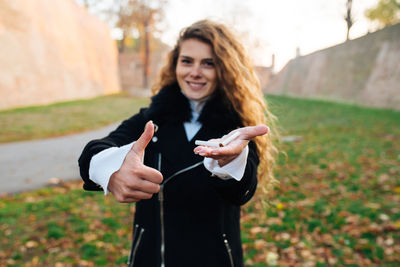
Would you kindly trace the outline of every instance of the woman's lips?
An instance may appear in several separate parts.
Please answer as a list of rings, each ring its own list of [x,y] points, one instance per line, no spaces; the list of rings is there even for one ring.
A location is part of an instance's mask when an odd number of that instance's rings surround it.
[[[192,90],[201,90],[206,84],[206,83],[190,82],[187,81],[187,83]]]

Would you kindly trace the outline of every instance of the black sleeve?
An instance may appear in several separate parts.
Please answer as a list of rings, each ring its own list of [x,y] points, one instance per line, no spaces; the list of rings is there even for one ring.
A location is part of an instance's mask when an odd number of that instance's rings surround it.
[[[128,144],[138,139],[142,133],[147,122],[145,114],[145,109],[142,109],[139,113],[124,121],[117,127],[117,129],[110,133],[107,137],[90,141],[84,148],[82,153],[78,161],[79,166],[80,170],[80,175],[84,182],[83,188],[86,190],[95,191],[100,191],[103,189],[91,180],[90,181],[89,174],[89,168],[90,162],[93,156],[102,151],[111,147],[120,147],[124,145]]]
[[[254,142],[249,142],[249,152],[245,169],[244,175],[240,181],[233,179],[224,180],[222,179],[215,179],[215,188],[225,200],[233,204],[238,205],[242,205],[249,201],[255,193],[257,186],[257,171],[259,160],[256,151],[256,146]]]

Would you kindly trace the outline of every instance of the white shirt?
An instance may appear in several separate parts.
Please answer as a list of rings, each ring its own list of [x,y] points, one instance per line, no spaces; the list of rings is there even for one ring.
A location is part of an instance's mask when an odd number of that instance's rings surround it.
[[[90,162],[89,171],[89,178],[94,182],[102,187],[105,195],[109,192],[107,188],[110,177],[115,171],[119,170],[127,154],[130,150],[134,142],[131,143],[120,147],[112,147],[104,150],[93,156]],[[204,158],[203,163],[204,167],[214,175],[222,179],[233,179],[240,181],[243,177],[247,161],[248,153],[248,146],[246,146],[242,153],[232,161],[222,167],[218,166],[218,161],[210,158]],[[184,127],[188,141],[191,141],[192,139],[200,129],[202,125],[198,120],[201,111],[206,101],[199,101],[189,100],[192,112],[192,118],[190,122],[184,122]]]

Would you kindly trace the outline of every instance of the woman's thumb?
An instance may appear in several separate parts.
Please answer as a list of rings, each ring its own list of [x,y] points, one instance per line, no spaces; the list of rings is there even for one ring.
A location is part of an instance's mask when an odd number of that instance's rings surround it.
[[[133,145],[131,150],[135,151],[137,154],[142,155],[142,154],[150,141],[152,138],[154,134],[154,125],[152,121],[150,121],[146,123],[146,125],[144,131],[138,140]]]

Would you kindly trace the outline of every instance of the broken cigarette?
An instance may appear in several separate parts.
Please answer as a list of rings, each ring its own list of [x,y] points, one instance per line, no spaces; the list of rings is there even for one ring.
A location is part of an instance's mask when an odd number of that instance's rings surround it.
[[[235,133],[228,137],[220,143],[220,146],[223,146],[221,147],[225,146],[235,139],[241,134],[238,131],[236,132]]]
[[[230,143],[232,141],[240,135],[240,133],[238,132],[236,132],[221,142],[220,143],[209,141],[196,140],[195,143],[197,145],[207,146],[212,147],[223,147]]]
[[[219,147],[220,146],[219,143],[215,142],[207,141],[196,140],[195,143],[195,145],[199,145],[200,147],[200,145],[205,146],[215,147]]]

